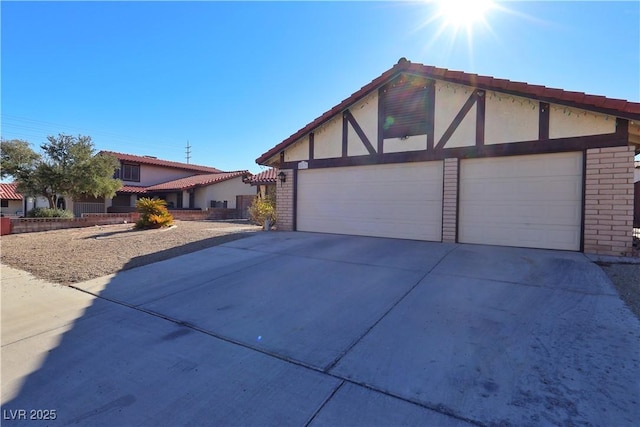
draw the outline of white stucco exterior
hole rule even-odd
[[[559,138],[614,133],[616,129],[616,119],[613,117],[558,105],[550,104],[549,134],[550,138]]]
[[[204,209],[209,208],[211,200],[222,201],[227,201],[227,208],[236,209],[236,195],[255,195],[256,189],[244,183],[241,176],[221,182],[198,188],[195,191],[195,206]],[[185,191],[186,197],[186,202],[185,207],[188,207],[188,195]]]
[[[490,91],[485,93],[485,136],[484,141],[486,145],[522,141],[530,141],[537,140],[539,135],[539,103],[525,98],[502,94]]]
[[[309,139],[308,135],[299,140],[285,151],[285,161],[297,161],[304,160],[308,159],[309,151]]]
[[[342,153],[342,115],[341,113],[327,123],[319,127],[314,133],[314,158],[318,159],[329,158],[334,158],[341,157]]]
[[[23,200],[8,200],[8,207],[0,207],[0,213],[4,216],[17,216],[24,215],[23,208]]]
[[[473,92],[473,89],[469,87],[435,80],[435,102],[434,143],[437,144],[467,100]],[[458,147],[475,145],[476,106],[474,105],[465,117],[447,143],[444,147]]]

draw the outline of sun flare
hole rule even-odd
[[[435,2],[437,9],[437,14],[445,26],[452,27],[456,30],[463,29],[470,33],[474,25],[481,23],[486,23],[486,15],[495,5],[492,0],[439,0]]]

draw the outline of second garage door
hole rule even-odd
[[[580,250],[582,199],[582,152],[461,160],[460,169],[459,228],[458,240],[463,243],[475,243],[525,247],[573,250]]]
[[[409,163],[300,170],[298,174],[297,230],[306,231],[435,241],[441,241],[443,164],[439,161]]]

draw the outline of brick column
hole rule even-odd
[[[442,230],[442,242],[456,243],[457,227],[457,213],[458,191],[458,177],[459,159],[455,158],[446,158],[444,161],[444,172],[443,207]]]
[[[276,203],[277,229],[280,231],[293,231],[293,204],[294,200],[293,196],[294,184],[294,175],[293,170],[279,170],[286,174],[286,182],[283,183],[278,179],[276,183]]]
[[[605,255],[625,255],[630,254],[632,247],[634,187],[633,186],[634,162],[634,149],[630,146],[588,149],[586,155],[586,180],[584,230],[584,252]]]

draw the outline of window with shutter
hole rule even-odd
[[[383,138],[402,138],[415,135],[423,135],[427,133],[428,107],[429,91],[433,90],[429,80],[415,76],[406,76],[402,75],[382,89],[381,93],[384,122],[383,123]]]

